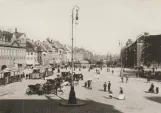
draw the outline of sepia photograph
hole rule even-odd
[[[161,0],[0,0],[0,113],[161,113],[161,94],[160,90],[161,86]]]

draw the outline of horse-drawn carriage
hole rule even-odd
[[[57,89],[60,88],[61,90],[61,86],[62,80],[61,78],[57,78],[53,79],[49,79],[45,82],[47,83],[42,84],[28,85],[28,87],[26,91],[26,94],[30,95],[35,94],[41,95],[44,94],[55,94],[56,93],[57,95]]]
[[[76,72],[73,76],[73,79],[76,80],[83,80],[83,75],[81,74],[76,74]]]
[[[4,85],[9,84],[15,82],[21,81],[23,77],[21,73],[20,74],[20,70],[16,69],[12,69],[6,68],[4,70],[0,72],[0,85]]]

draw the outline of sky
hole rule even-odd
[[[161,34],[161,0],[0,0],[0,29],[9,29],[13,31],[15,27],[20,32],[24,32],[30,38],[36,40],[44,40],[49,37],[54,40],[57,40],[64,44],[71,44],[72,30],[72,20],[71,16],[72,12],[72,8],[76,5],[79,6],[79,18],[78,25],[74,25],[74,46],[83,47],[89,50],[95,54],[101,54],[101,55],[109,53],[115,54],[120,52],[119,40],[124,45],[129,38],[135,41],[137,36],[145,32],[149,32],[149,34],[153,35],[157,34]]]

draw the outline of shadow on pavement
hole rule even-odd
[[[61,106],[60,103],[63,100],[61,99],[53,99],[48,96],[46,96],[47,100],[13,100],[0,100],[0,113],[122,113],[121,111],[117,110],[111,105],[101,103],[93,101],[93,100],[83,100],[77,99],[81,101],[85,101],[86,104],[83,106],[79,106],[71,107]]]
[[[103,89],[98,89],[98,91],[100,91],[105,92]],[[107,92],[109,91],[106,91],[106,93]]]
[[[106,99],[111,99],[111,98],[107,96],[102,96]],[[118,98],[113,96],[112,99],[120,100]]]
[[[161,96],[155,96],[153,97],[144,97],[147,99],[161,104]]]

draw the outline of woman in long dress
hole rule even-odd
[[[119,100],[124,100],[125,98],[125,96],[123,92],[123,88],[121,87],[120,86],[119,98]]]

